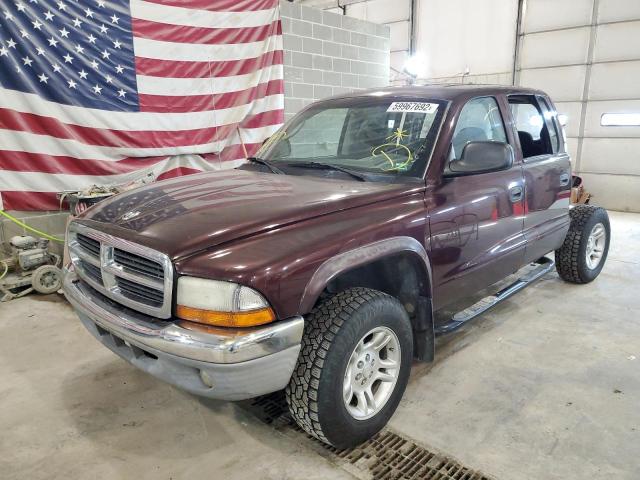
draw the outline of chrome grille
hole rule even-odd
[[[68,245],[72,262],[80,278],[101,293],[115,301],[131,308],[159,318],[169,318],[171,314],[171,297],[173,282],[173,271],[171,262],[166,255],[143,246],[121,239],[73,222],[69,228]]]

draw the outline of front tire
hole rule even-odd
[[[408,315],[398,300],[382,292],[365,288],[352,288],[337,294],[318,305],[306,319],[300,355],[290,383],[286,390],[286,398],[291,414],[301,428],[318,439],[337,448],[348,448],[367,440],[384,427],[396,409],[407,385],[413,354],[412,330]]]
[[[593,281],[601,272],[607,257],[610,240],[610,227],[608,215],[605,209],[589,205],[577,205],[570,210],[571,224],[562,246],[555,251],[556,269],[561,278],[569,283],[583,284]]]

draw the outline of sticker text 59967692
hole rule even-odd
[[[394,102],[390,104],[386,112],[406,112],[425,113],[432,114],[436,112],[438,108],[438,104],[434,103],[420,102]]]

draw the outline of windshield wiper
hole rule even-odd
[[[261,158],[257,157],[248,157],[247,160],[251,162],[266,166],[272,173],[277,174],[286,174],[282,170],[277,167],[270,162]]]
[[[307,161],[303,162],[291,162],[286,165],[290,166],[304,168],[313,168],[331,170],[339,171],[347,174],[356,179],[360,181],[367,181],[367,177],[364,175],[347,168],[333,164],[325,163],[314,161]]]

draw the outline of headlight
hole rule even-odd
[[[275,319],[275,315],[268,303],[261,294],[250,288],[229,282],[197,278],[185,276],[178,278],[176,315],[182,319],[209,325],[229,327],[247,327],[265,324],[271,322]]]

